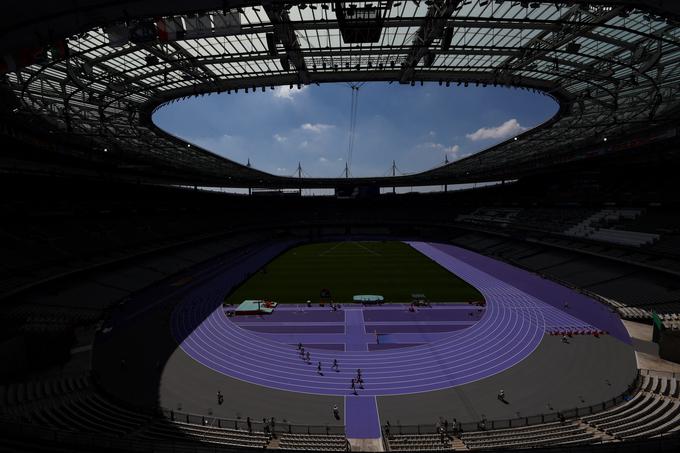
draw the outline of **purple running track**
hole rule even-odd
[[[381,429],[377,406],[377,401],[375,396],[356,396],[351,398],[345,397],[345,415],[346,437],[352,439],[377,439],[381,437]]]
[[[348,434],[379,431],[377,413],[360,415],[377,396],[405,394],[439,390],[476,381],[508,369],[531,354],[539,344],[547,328],[591,328],[589,314],[602,330],[618,333],[613,319],[605,327],[596,306],[590,311],[576,308],[572,311],[585,317],[583,321],[557,308],[559,299],[577,293],[560,291],[561,286],[554,284],[554,294],[542,287],[529,293],[526,281],[532,275],[524,271],[503,273],[506,269],[495,265],[496,261],[453,246],[413,242],[411,246],[476,287],[486,299],[486,308],[474,327],[442,333],[393,333],[392,341],[418,345],[399,348],[378,348],[375,334],[366,333],[365,318],[374,319],[378,311],[405,312],[405,306],[390,306],[363,309],[356,306],[346,306],[341,311],[345,334],[321,333],[259,333],[243,328],[249,321],[232,321],[225,316],[221,304],[224,294],[219,279],[209,282],[194,294],[188,294],[172,315],[172,330],[182,349],[190,356],[207,367],[234,378],[276,389],[316,394],[342,395],[346,397],[346,427]],[[296,306],[281,306],[276,309],[283,323],[297,316],[315,326],[323,325],[325,316],[311,314],[322,310]],[[298,342],[321,345],[344,341],[344,351],[312,350],[311,365],[302,360],[295,346]],[[358,396],[353,395],[349,383],[361,367],[365,383]],[[449,313],[451,306],[433,306],[432,312]],[[340,362],[339,372],[329,370],[334,358]],[[324,374],[317,374],[315,365],[321,360]],[[337,322],[334,318],[326,328],[334,329]],[[521,281],[523,289],[517,287],[514,281]],[[401,320],[402,313],[393,317]]]
[[[628,344],[633,343],[618,315],[609,310],[604,304],[571,289],[535,274],[494,259],[455,246],[443,244],[430,244],[426,245],[445,254],[454,255],[490,275],[510,284],[529,295],[541,300],[544,304],[553,307],[553,311],[544,306],[543,313],[546,323],[546,329],[580,329],[582,323],[569,324],[563,315],[568,314],[573,319],[582,320]],[[419,242],[406,242],[417,250],[425,245]],[[569,304],[568,308],[563,307],[565,302]]]
[[[238,324],[243,324],[257,322],[280,322],[323,323],[332,322],[336,322],[340,324],[344,324],[344,315],[342,311],[334,312],[328,309],[320,310],[305,310],[301,308],[296,310],[282,310],[276,309],[269,315],[256,316],[258,315],[237,316],[232,320]]]
[[[335,325],[296,325],[298,326],[290,325],[258,325],[256,326],[246,324],[241,326],[242,328],[256,332],[276,333],[311,334],[338,333],[343,333],[345,329],[344,325],[337,326]]]
[[[408,311],[404,309],[400,310],[376,309],[364,309],[364,318],[366,323],[391,322],[391,323],[402,322],[407,322],[413,324],[420,322],[426,322],[430,321],[434,322],[449,321],[467,321],[471,319],[479,319],[476,309],[470,308],[469,304],[465,304],[463,309],[457,308],[432,310],[434,309],[422,308],[414,313]]]
[[[358,317],[364,318],[361,308],[345,309],[346,336],[358,339],[349,343],[343,352],[314,351],[311,358],[314,363],[321,361],[327,367],[336,357],[347,370],[364,368],[367,385],[362,395],[405,394],[438,390],[479,380],[509,368],[529,355],[538,346],[545,331],[545,313],[549,314],[562,324],[586,327],[590,325],[556,309],[536,298],[468,263],[469,256],[459,259],[459,249],[441,250],[435,246],[423,243],[411,243],[414,247],[473,285],[484,295],[488,305],[481,319],[473,328],[449,332],[424,345],[397,349],[366,351],[368,342],[374,342],[374,335],[363,332],[357,326]],[[266,334],[254,332],[241,328],[224,316],[220,303],[225,294],[216,292],[199,298],[186,297],[173,316],[173,331],[187,354],[206,366],[231,377],[277,389],[318,394],[351,395],[348,383],[353,376],[349,370],[319,377],[314,367],[302,362],[294,345],[302,335],[288,334],[285,342],[275,341]],[[303,343],[316,344],[330,343],[324,338],[329,334],[306,334]],[[299,310],[299,307],[280,306],[277,310],[288,311]]]

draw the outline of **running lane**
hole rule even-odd
[[[345,310],[345,334],[346,336],[345,351],[367,351],[368,349],[367,345],[370,340],[365,330],[363,311],[361,308],[356,308],[352,307]]]
[[[377,406],[376,396],[368,396],[350,395],[345,397],[345,429],[347,438],[381,438],[381,429]],[[344,348],[348,351],[368,351],[368,344],[371,340],[365,330],[363,309],[359,308],[350,308],[345,311],[345,332],[347,339]]]

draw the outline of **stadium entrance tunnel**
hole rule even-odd
[[[395,243],[403,250],[407,250],[458,276],[481,292],[484,304],[473,289],[461,304],[438,304],[409,311],[410,294],[398,305],[364,307],[338,300],[343,305],[336,313],[330,306],[282,305],[274,310],[279,318],[226,316],[237,307],[229,304],[256,290],[258,284],[276,282],[276,262],[300,251],[308,239],[282,239],[245,246],[135,295],[115,312],[96,340],[92,366],[100,386],[115,397],[154,412],[161,408],[167,416],[201,423],[201,417],[220,417],[243,429],[244,417],[274,417],[294,430],[317,429],[346,434],[370,438],[382,415],[377,408],[398,412],[411,395],[440,395],[466,385],[485,387],[484,394],[500,384],[516,398],[528,387],[524,379],[507,376],[548,375],[559,385],[565,379],[577,386],[582,383],[570,373],[555,376],[550,366],[561,343],[550,335],[564,328],[585,333],[610,332],[602,342],[574,341],[599,352],[588,355],[598,370],[589,370],[587,379],[606,374],[607,386],[590,383],[585,390],[567,389],[552,404],[556,407],[572,407],[574,398],[612,398],[624,392],[634,378],[636,370],[629,339],[618,318],[602,311],[596,302],[506,264],[451,246],[419,242]],[[334,253],[333,260],[357,261],[382,253],[385,248],[364,243],[312,244],[307,257]],[[357,418],[362,424],[342,423],[332,418],[329,407],[340,406],[347,413],[370,413],[369,419]],[[370,323],[378,330],[398,330],[399,347],[380,342],[371,332]],[[521,413],[533,414],[543,410],[545,395],[533,391]],[[568,313],[561,309],[565,297],[578,298],[579,308]],[[496,406],[485,407],[481,407],[489,417],[512,418]],[[563,360],[566,368],[578,366],[583,349],[577,355]],[[414,321],[406,317],[436,313],[443,316]],[[277,292],[295,284],[285,274]],[[334,298],[354,289],[331,288]],[[382,311],[391,319],[373,318]],[[281,301],[290,302],[291,293],[282,295]],[[407,337],[420,339],[408,344]],[[465,323],[459,330],[450,326]],[[612,354],[604,362],[604,352]],[[306,349],[303,355],[297,343]]]
[[[432,169],[474,154],[499,143],[509,141],[555,119],[561,108],[554,98],[534,89],[514,89],[477,83],[430,81],[414,85],[382,82],[325,83],[318,85],[287,85],[232,88],[221,92],[186,97],[158,106],[151,119],[159,132],[186,141],[184,146],[202,148],[233,161],[278,176],[301,178],[319,178],[401,176]]]

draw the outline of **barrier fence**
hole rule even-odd
[[[680,379],[680,372],[665,371],[657,370],[641,369],[639,373],[643,376],[654,376],[663,378],[676,379]]]
[[[216,417],[209,415],[203,415],[187,413],[186,412],[162,409],[163,416],[169,420],[212,427],[224,428],[258,432],[268,432],[274,435],[287,433],[296,434],[337,435],[345,435],[344,425],[310,425],[289,423],[284,420],[274,420],[273,424],[271,419],[263,420],[251,419],[249,428],[247,419],[241,418],[233,419]]]
[[[456,433],[522,427],[573,419],[598,413],[608,409],[629,399],[636,393],[639,386],[641,373],[640,369],[635,379],[630,385],[626,392],[612,399],[592,405],[528,416],[509,419],[488,420],[484,418],[473,422],[456,422],[456,427],[449,419],[449,431]],[[389,423],[389,435],[418,434],[436,434],[442,423],[435,420],[432,424],[406,425]],[[384,425],[382,430],[386,431]]]

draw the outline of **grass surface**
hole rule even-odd
[[[238,304],[247,299],[259,299],[272,300],[282,303],[305,303],[308,299],[315,303],[319,302],[320,289],[329,288],[336,303],[350,302],[353,295],[362,294],[381,294],[387,302],[410,302],[412,293],[423,293],[432,301],[461,301],[482,300],[481,294],[473,287],[406,244],[399,242],[337,242],[305,245],[291,249],[272,261],[233,292],[227,299],[228,303]]]

